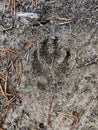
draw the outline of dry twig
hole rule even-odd
[[[16,2],[20,3],[19,2],[21,1],[17,0],[9,0],[9,4],[11,8],[11,15],[15,15],[16,13]]]
[[[56,113],[62,116],[67,119],[72,121],[74,118],[73,116],[66,113],[60,112],[58,112]]]
[[[32,6],[33,8],[38,6],[38,0],[31,0],[32,2]]]
[[[77,130],[79,125],[80,120],[83,114],[84,110],[81,110],[80,113],[79,113],[75,111],[74,114],[74,119],[72,124],[72,128],[70,129],[75,130]]]
[[[62,21],[58,23],[58,25],[62,25],[66,24],[74,22],[73,21],[73,19],[71,18],[66,19],[68,18],[61,18],[57,16],[53,16],[48,19],[55,19],[60,21]]]

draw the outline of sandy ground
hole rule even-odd
[[[20,12],[24,13],[28,12],[37,14],[37,18],[33,18],[28,16],[24,17],[11,15],[10,8],[8,5],[7,0],[1,0],[0,3],[0,48],[9,48],[19,53],[21,62],[22,60],[23,70],[20,85],[17,85],[16,88],[22,102],[20,103],[15,102],[10,106],[7,117],[6,117],[2,126],[3,130],[98,130],[98,0],[82,0],[84,1],[76,0],[69,0],[43,1],[39,0],[37,6],[32,7],[31,1],[27,0],[20,0],[20,3],[16,3],[16,14]],[[35,43],[24,55],[23,51],[26,44],[29,40],[35,41]],[[0,114],[2,114],[3,97],[0,94]],[[8,27],[13,27],[6,31],[2,30],[5,28],[10,28]],[[14,20],[14,26],[12,25]]]

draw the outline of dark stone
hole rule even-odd
[[[45,128],[44,123],[41,122],[39,125],[40,128],[44,129]]]
[[[67,50],[66,53],[66,59],[69,59],[71,56],[70,51]]]

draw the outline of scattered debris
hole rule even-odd
[[[20,60],[20,56],[19,56],[18,52],[15,51],[10,49],[4,48],[0,48],[0,94],[5,97],[5,103],[3,103],[4,109],[4,110],[1,116],[1,119],[6,117],[6,116],[8,112],[8,110],[11,104],[15,101],[18,101],[16,102],[21,103],[21,101],[19,97],[19,95],[16,90],[15,87],[20,84],[22,75],[22,64]],[[25,46],[23,54],[25,53],[34,45],[35,41],[31,40],[29,40]]]
[[[5,48],[0,48],[0,64],[1,62],[0,67],[0,94],[5,97],[5,101],[2,105],[4,106],[4,111],[1,116],[1,119],[7,115],[8,111],[9,108],[11,104],[15,101],[20,101],[19,96],[16,90],[15,91],[15,86],[20,83],[21,79],[22,72],[21,61],[20,63],[18,53],[13,50]]]

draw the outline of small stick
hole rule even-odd
[[[8,97],[6,96],[10,96],[12,95],[4,92],[5,96]],[[1,94],[3,92],[1,91],[0,91]]]
[[[63,25],[71,22],[73,21],[68,21],[60,23],[57,25]]]
[[[0,89],[2,94],[5,96],[4,92],[0,83]]]
[[[11,16],[13,13],[13,0],[11,0]]]
[[[1,83],[0,85],[0,89],[3,96],[8,99],[6,95],[5,94],[5,93],[2,88]]]
[[[53,96],[50,102],[49,110],[48,115],[47,124],[48,126],[51,122],[51,117],[52,109],[53,101],[54,97]]]
[[[61,18],[57,16],[53,16],[48,19],[53,18],[54,18],[61,21],[65,21],[58,24],[58,25],[62,25],[68,23],[70,23],[74,20],[70,18],[69,19],[65,18]]]
[[[4,31],[2,32],[10,30],[14,27],[12,25],[11,27],[5,28],[1,31]]]
[[[5,92],[6,94],[7,87],[8,77],[8,73],[7,71],[5,82]]]
[[[9,53],[11,53],[16,56],[17,56],[17,52],[14,51],[10,49],[4,48],[0,48],[0,51],[5,51]]]
[[[0,72],[0,79],[4,81],[6,81],[5,76],[5,75]]]
[[[17,93],[14,87],[12,87],[12,88],[14,95],[17,95]],[[21,101],[19,98],[18,96],[16,100],[20,103]]]
[[[74,118],[73,116],[66,113],[61,112],[57,112],[57,114],[59,114],[65,118],[72,121]]]
[[[18,94],[17,94],[9,100],[7,102],[4,108],[10,107],[9,106],[11,103],[12,105],[12,102],[16,100],[18,98]]]
[[[14,0],[14,16],[16,13],[16,1]]]
[[[17,79],[18,85],[21,81],[22,71],[22,63],[20,61],[18,71]]]

